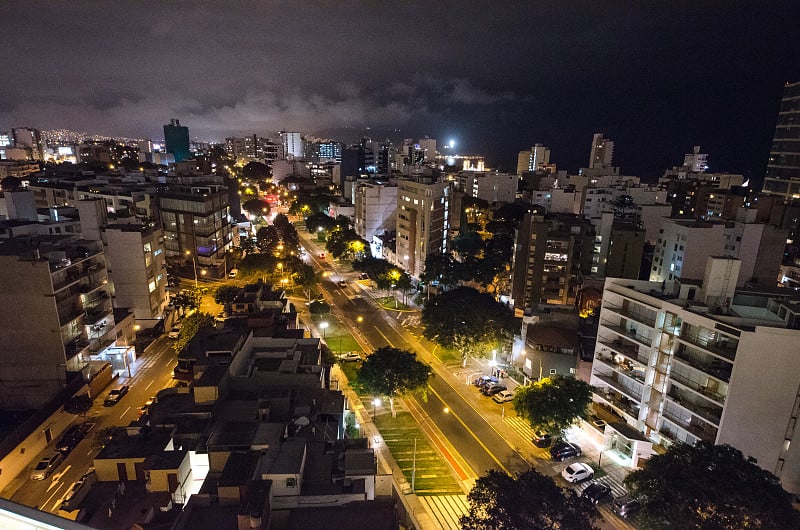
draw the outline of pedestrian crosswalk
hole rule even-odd
[[[504,419],[504,422],[526,440],[532,440],[534,433],[533,429],[527,421],[520,417],[512,414],[507,414]]]
[[[423,504],[430,515],[437,523],[439,528],[446,530],[456,530],[460,529],[459,518],[468,512],[469,507],[466,495],[438,495],[434,496],[420,496],[419,499]]]

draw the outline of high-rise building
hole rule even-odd
[[[788,199],[793,198],[800,198],[800,81],[785,86],[766,172],[766,177],[763,189],[765,193],[779,195]]]
[[[166,152],[173,154],[176,162],[180,162],[190,158],[190,143],[188,127],[180,125],[179,119],[172,119],[169,125],[164,125],[164,132],[166,148]]]
[[[447,252],[448,238],[450,222],[450,188],[447,182],[431,183],[405,180],[398,182],[396,230],[397,234],[395,259],[397,264],[417,279],[425,271],[425,261],[428,255],[435,255]]]
[[[630,434],[606,428],[606,447],[615,448],[616,455],[633,467],[639,457],[633,449],[639,439],[668,446],[675,442],[729,444],[778,477],[787,491],[800,492],[800,444],[791,442],[800,435],[800,369],[796,361],[800,336],[800,316],[793,290],[785,289],[782,295],[768,289],[764,292],[736,289],[739,259],[709,258],[701,281],[652,282],[627,279],[606,278],[591,377],[594,405],[620,417],[634,432]]]
[[[550,149],[540,144],[535,144],[529,151],[521,151],[518,156],[517,174],[520,175],[523,173],[546,169],[550,163]]]
[[[564,305],[574,303],[579,274],[591,274],[592,261],[595,239],[593,225],[587,220],[575,215],[542,215],[536,212],[526,214],[516,231],[512,271],[512,292],[515,308],[523,310],[541,303]]]
[[[424,162],[428,163],[435,162],[437,154],[437,143],[436,139],[429,138],[427,135],[423,138],[419,139],[419,146],[423,153],[423,158]]]
[[[297,132],[291,132],[281,131],[280,136],[282,141],[284,154],[287,160],[300,159],[304,159],[305,155],[303,141],[301,133]]]
[[[612,167],[614,144],[612,140],[604,138],[602,133],[594,133],[590,153],[590,158],[588,168],[591,169],[608,169]]]
[[[14,128],[12,131],[12,142],[15,147],[26,149],[30,160],[44,160],[44,150],[45,146],[42,138],[41,133],[38,129],[28,128]]]
[[[373,237],[396,229],[396,215],[398,203],[397,199],[398,187],[394,185],[373,183],[359,183],[355,189],[354,196],[354,227],[359,236],[372,243]]]

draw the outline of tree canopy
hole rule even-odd
[[[214,298],[215,302],[222,305],[227,306],[232,303],[236,299],[239,294],[241,290],[239,287],[231,285],[225,285],[218,288],[214,294]]]
[[[587,383],[571,376],[554,375],[524,387],[519,387],[514,397],[513,405],[515,410],[519,415],[528,420],[534,429],[541,429],[554,434],[564,431],[581,417],[585,416],[587,408],[591,402],[592,387]]]
[[[242,209],[249,214],[251,218],[255,218],[262,217],[268,214],[270,210],[269,202],[259,198],[255,198],[245,201],[242,205]]]
[[[590,530],[595,528],[592,524],[594,511],[590,504],[580,499],[574,491],[560,489],[551,478],[540,474],[534,470],[525,471],[516,478],[497,470],[490,470],[485,476],[478,478],[468,497],[470,511],[459,519],[462,530]]]
[[[271,171],[268,165],[258,162],[250,162],[242,168],[241,173],[243,178],[255,180],[266,180],[271,178]]]
[[[339,259],[349,257],[356,259],[363,257],[368,251],[370,247],[369,242],[361,238],[354,230],[350,229],[343,230],[334,230],[329,233],[326,248],[335,258]]]
[[[430,367],[416,359],[416,354],[395,348],[389,347],[381,347],[368,356],[359,369],[357,378],[358,384],[368,393],[388,396],[394,417],[394,398],[405,392],[418,389],[425,389],[430,375]]]
[[[466,287],[459,287],[435,296],[427,303],[422,313],[422,321],[425,325],[424,336],[442,346],[459,350],[464,363],[468,355],[475,355],[481,352],[486,353],[499,342],[510,340],[519,327],[511,311],[488,294]]]
[[[214,325],[214,320],[212,316],[205,313],[197,312],[184,319],[181,329],[179,337],[173,344],[173,349],[178,352],[182,350],[202,327],[209,327]]]
[[[675,444],[664,454],[654,456],[645,463],[642,469],[632,472],[624,481],[633,495],[639,499],[642,507],[640,518],[643,527],[657,530],[678,528],[711,530],[756,529],[784,529],[800,527],[800,520],[792,508],[790,495],[782,488],[777,477],[746,459],[741,452],[730,446],[700,442],[694,446]]]
[[[294,282],[302,287],[303,291],[307,298],[307,300],[311,300],[311,289],[318,283],[319,279],[317,274],[312,266],[301,262],[296,264],[292,276]]]

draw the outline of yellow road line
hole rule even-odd
[[[448,407],[451,415],[459,421],[466,430],[498,465],[505,472],[510,475],[512,474],[508,470],[479,438],[453,410],[451,407]],[[446,402],[441,395],[436,392],[429,384],[428,386],[429,390],[441,401],[446,404]]]

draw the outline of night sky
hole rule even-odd
[[[115,2],[3,2],[0,6],[0,36],[5,66],[0,84],[0,131],[17,126],[63,128],[108,135],[161,138],[168,119],[177,118],[201,141],[221,141],[227,134],[268,134],[283,129],[323,135],[342,130],[355,137],[366,127],[375,139],[431,136],[444,141],[454,137],[461,152],[484,153],[493,166],[515,169],[517,152],[539,142],[550,147],[555,164],[572,172],[587,164],[592,133],[601,132],[616,141],[615,162],[625,173],[655,178],[698,144],[708,153],[712,170],[739,172],[757,178],[763,174],[784,82],[800,81],[800,6],[795,2],[625,2],[497,2],[323,2]],[[635,7],[646,3],[663,7]]]

